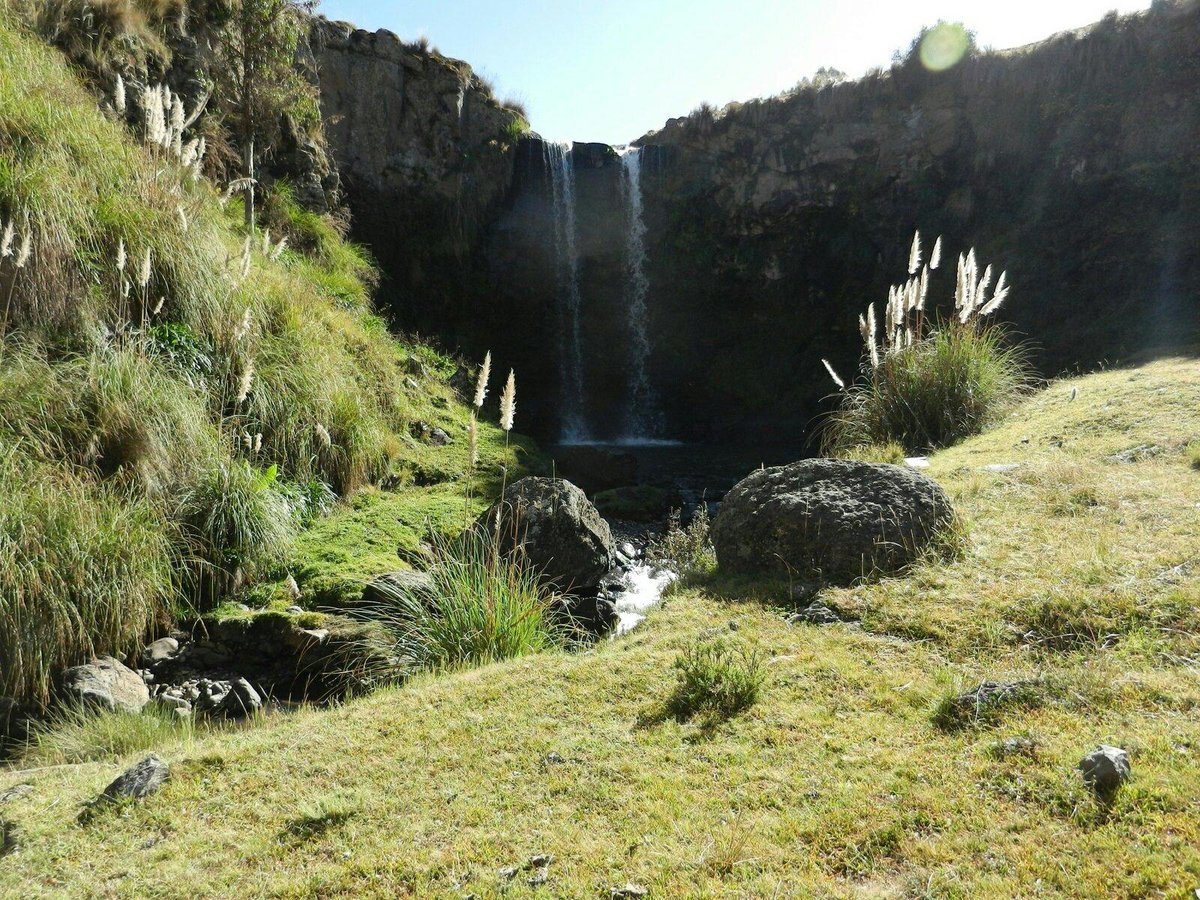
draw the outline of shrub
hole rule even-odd
[[[758,699],[765,680],[764,661],[758,652],[732,647],[722,641],[700,641],[690,644],[674,661],[678,682],[667,707],[677,718],[686,719],[703,711],[724,719],[752,706]]]
[[[258,471],[244,460],[220,465],[198,480],[182,497],[179,515],[189,552],[190,570],[185,577],[189,595],[204,603],[211,603],[247,578],[263,571],[278,561],[289,546],[295,530],[294,508],[276,488],[277,468]]]
[[[1005,272],[1000,275],[989,299],[987,292],[992,283],[992,266],[979,272],[974,249],[959,258],[953,317],[939,320],[925,311],[931,276],[940,263],[941,237],[936,243],[929,263],[922,268],[919,233],[910,254],[910,280],[890,290],[881,337],[873,303],[858,321],[866,349],[862,365],[863,376],[847,385],[827,361],[823,363],[840,390],[838,408],[828,415],[819,434],[824,453],[841,456],[863,446],[895,444],[911,452],[943,447],[986,428],[1027,391],[1029,374],[1022,347],[1010,345],[1002,326],[987,323],[1008,297]]]
[[[716,558],[710,535],[710,522],[706,505],[701,503],[687,527],[681,525],[681,510],[672,510],[666,532],[660,537],[652,540],[648,543],[645,553],[648,562],[675,572],[680,575],[693,575],[711,573],[716,567]]]
[[[940,701],[934,711],[932,718],[933,724],[944,731],[954,731],[976,726],[994,724],[999,721],[1004,712],[1017,709],[1032,709],[1041,705],[1046,694],[1042,683],[1034,681],[996,682],[984,680],[972,691],[949,694]]]
[[[428,572],[431,591],[407,590],[385,584],[379,586],[378,600],[359,612],[367,618],[382,621],[395,638],[395,655],[407,669],[440,671],[462,669],[559,647],[568,639],[567,625],[555,621],[553,592],[545,586],[539,573],[518,550],[507,554],[498,551],[496,541],[479,529],[470,529],[454,540],[434,537],[434,561]]]
[[[146,501],[134,500],[73,469],[25,461],[9,446],[0,457],[0,583],[0,695],[43,701],[48,698],[53,673],[97,653],[124,655],[138,646],[142,634],[166,616],[173,593],[172,555],[166,525],[156,508]]]

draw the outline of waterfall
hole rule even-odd
[[[658,400],[649,379],[647,365],[651,355],[647,302],[649,290],[649,279],[646,272],[645,227],[641,181],[642,148],[630,147],[622,151],[621,159],[623,168],[622,191],[625,203],[627,288],[626,307],[631,349],[627,406],[624,415],[624,439],[631,442],[656,439],[662,433],[662,418]]]
[[[591,438],[585,414],[581,320],[582,298],[579,281],[579,265],[576,235],[575,177],[572,154],[572,145],[543,142],[545,165],[550,177],[555,242],[558,342],[561,376],[561,438],[564,443],[586,442]]]

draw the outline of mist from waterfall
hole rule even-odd
[[[555,242],[558,343],[561,377],[560,407],[561,411],[560,438],[564,443],[587,442],[591,437],[585,414],[581,318],[582,298],[579,281],[579,265],[577,243],[575,177],[571,144],[543,142],[544,161],[550,180]]]
[[[631,443],[653,441],[661,436],[663,419],[656,394],[650,382],[647,367],[652,351],[650,339],[647,301],[650,286],[646,268],[647,259],[645,245],[646,228],[643,211],[643,198],[641,180],[642,148],[629,147],[621,151],[622,172],[621,186],[624,200],[626,227],[626,267],[627,271],[626,308],[631,350],[630,357],[628,399],[624,417],[624,442]]]

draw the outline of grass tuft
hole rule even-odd
[[[766,676],[763,658],[758,651],[733,646],[721,640],[698,640],[688,645],[676,658],[674,665],[677,675],[676,689],[667,703],[672,715],[684,720],[704,712],[722,720],[750,708],[759,698]]]

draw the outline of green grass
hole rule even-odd
[[[675,659],[674,666],[677,676],[676,689],[666,704],[669,711],[678,718],[686,720],[703,712],[724,720],[745,710],[758,701],[765,681],[764,659],[755,651],[733,646],[722,640],[701,640],[686,647]]]
[[[598,896],[633,880],[659,896],[1180,896],[1200,882],[1200,685],[1194,671],[1200,640],[1176,613],[1197,597],[1195,476],[1174,451],[1122,466],[1105,458],[1139,443],[1181,450],[1200,429],[1200,372],[1190,358],[1056,382],[983,434],[932,456],[929,472],[949,490],[967,527],[968,547],[954,560],[930,557],[908,574],[821,593],[855,623],[818,627],[787,624],[788,585],[709,578],[681,588],[635,632],[582,653],[546,652],[455,674],[423,677],[327,711],[306,710],[237,732],[196,735],[190,745],[166,744],[174,775],[160,794],[88,828],[75,821],[81,807],[141,753],[54,770],[3,772],[0,789],[28,781],[35,792],[4,806],[23,846],[0,867],[0,895],[168,894],[185,882],[193,896]],[[756,704],[724,721],[661,715],[677,687],[673,661],[690,646],[717,637],[760,650],[769,677]],[[1040,597],[1089,599],[1070,614],[1103,610],[1117,639],[1055,648],[1025,637],[1018,615]],[[949,731],[934,723],[940,703],[985,681],[1045,683],[1038,703],[997,708],[994,715]],[[1074,767],[1101,742],[1121,746],[1131,753],[1133,777],[1109,806],[1096,801]],[[1074,471],[1106,502],[1057,513],[1061,487]],[[555,856],[541,889],[498,874],[536,854]]]
[[[827,416],[821,427],[821,444],[826,455],[853,455],[857,448],[896,445],[911,453],[946,446],[978,432],[999,419],[1028,388],[1029,374],[1021,347],[1010,344],[1002,328],[994,325],[962,325],[952,322],[940,324],[925,338],[905,348],[883,354],[878,365],[839,395],[839,407]]]

